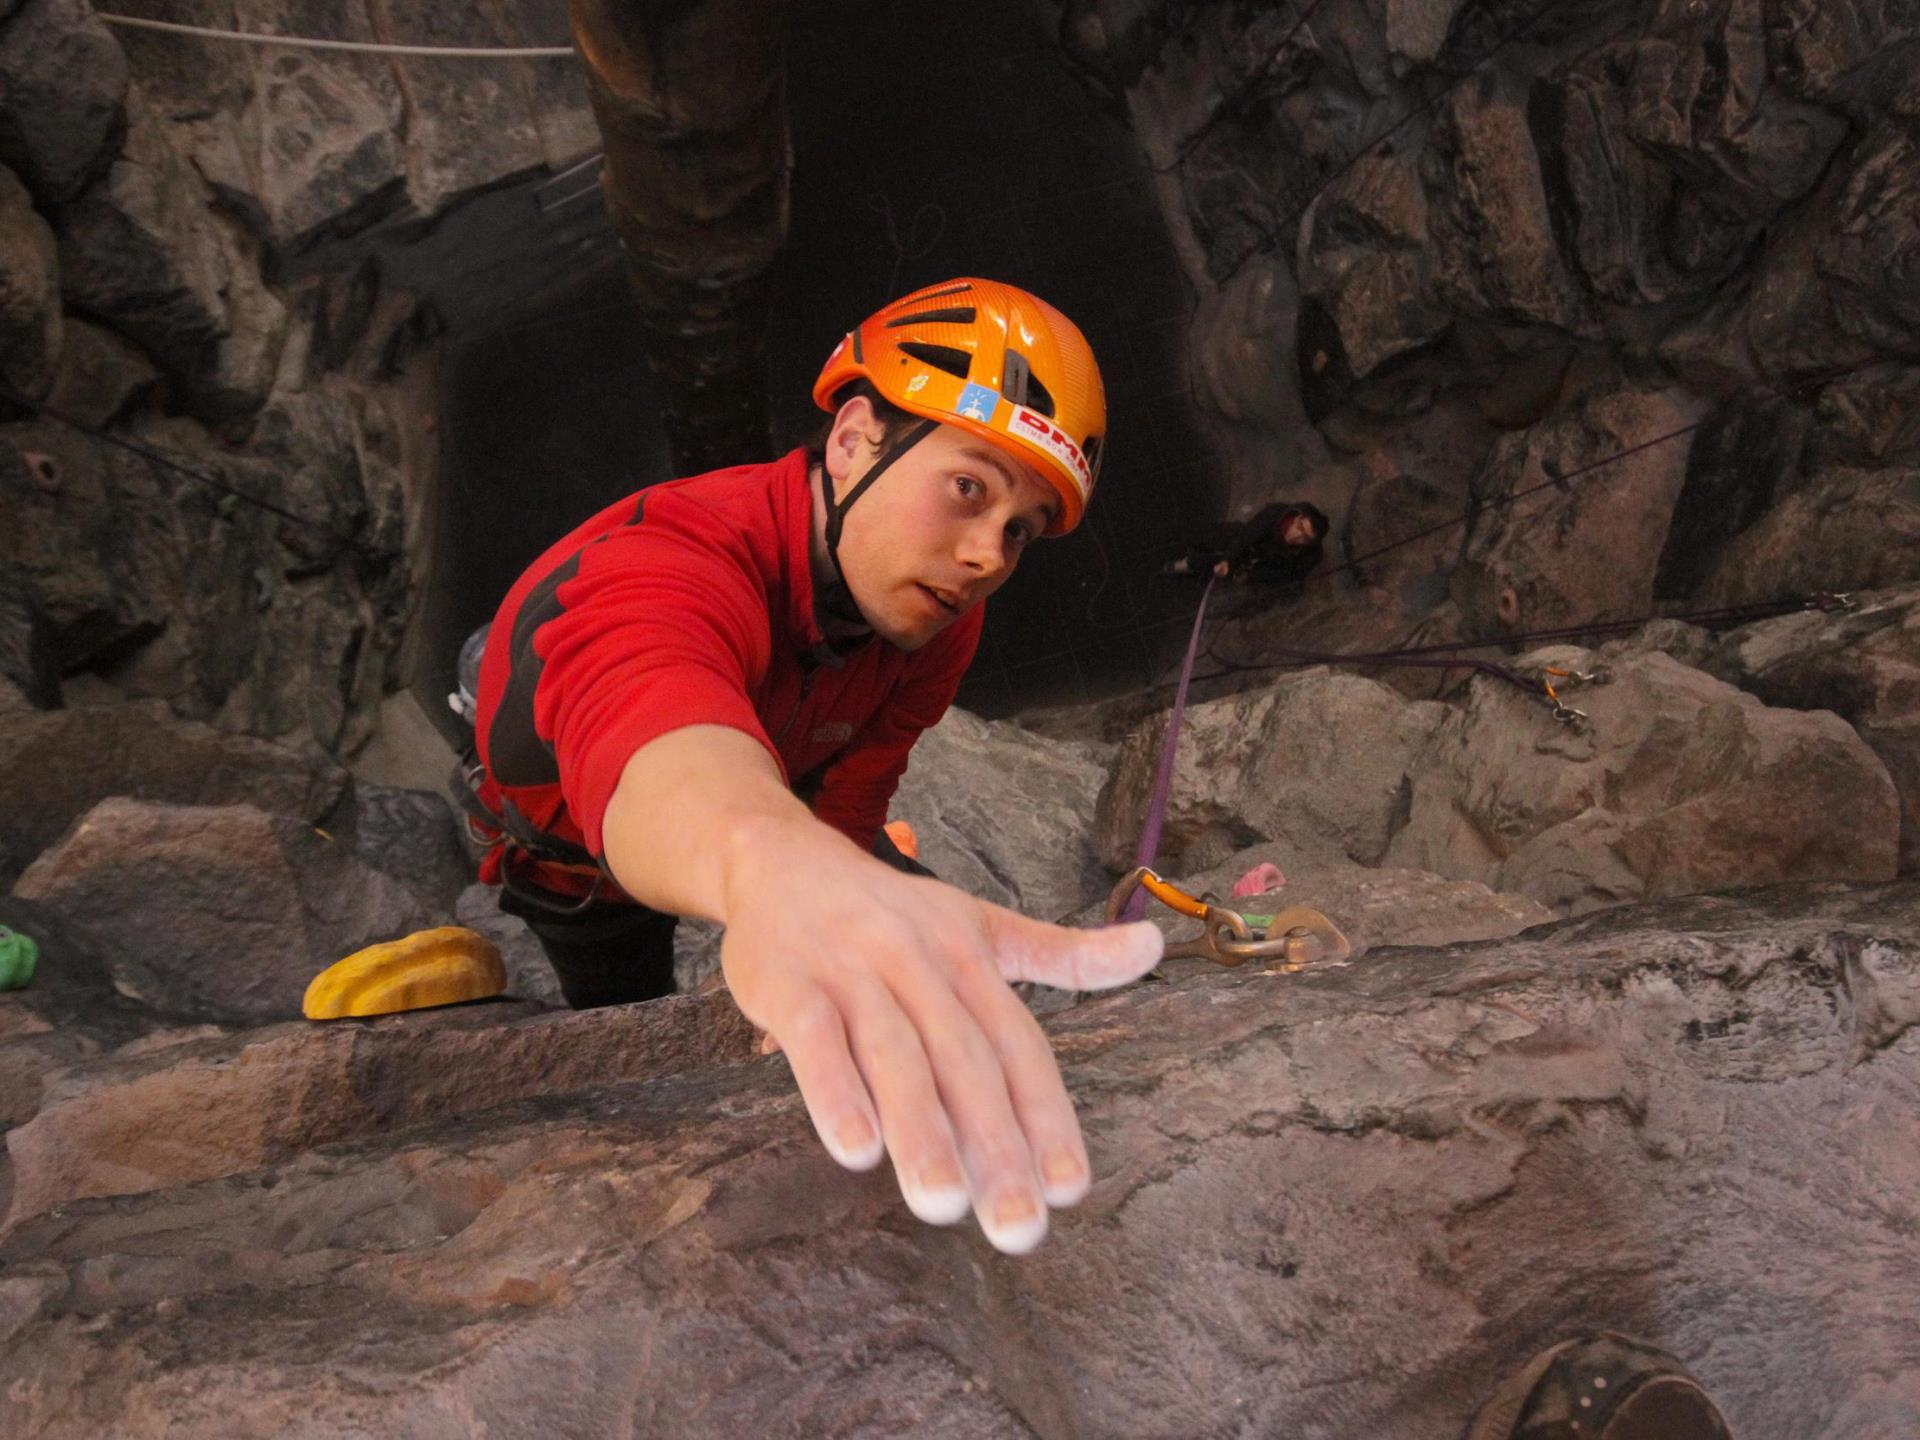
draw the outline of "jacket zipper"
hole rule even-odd
[[[809,697],[817,669],[810,667],[804,671],[800,691],[791,713],[774,739],[776,749],[781,747],[795,724]]]

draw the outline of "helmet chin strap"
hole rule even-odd
[[[937,428],[937,421],[923,420],[907,432],[879,458],[842,501],[836,504],[833,498],[831,474],[822,467],[822,490],[827,512],[825,535],[827,553],[834,572],[833,580],[818,600],[818,607],[827,617],[868,628],[868,622],[860,610],[847,582],[838,557],[838,547],[846,514],[856,500],[892,465]]]

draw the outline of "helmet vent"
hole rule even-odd
[[[1002,393],[1013,403],[1023,406],[1052,419],[1056,412],[1055,402],[1046,387],[1032,374],[1026,357],[1017,351],[1009,350],[1005,353]]]
[[[963,281],[939,290],[928,292],[916,298],[925,301],[936,299],[946,298],[951,296],[970,292],[973,287],[971,283]]]
[[[973,324],[978,316],[974,307],[955,307],[913,313],[897,317],[887,322],[887,328],[896,328],[925,323]]]
[[[902,341],[899,347],[901,351],[934,367],[965,380],[971,371],[972,353],[962,349],[915,341]]]

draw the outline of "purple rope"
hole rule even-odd
[[[1190,682],[1198,650],[1208,602],[1216,577],[1210,576],[1198,607],[1164,740],[1144,825],[1136,853],[1135,866],[1152,866],[1156,858],[1168,802],[1172,775]],[[1144,888],[1136,888],[1122,912],[1121,923],[1136,921],[1143,917],[1146,897]]]

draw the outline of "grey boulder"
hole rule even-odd
[[[1203,869],[1257,841],[1271,842],[1281,868],[1309,860],[1382,861],[1402,806],[1411,762],[1446,711],[1436,702],[1409,702],[1382,684],[1359,676],[1317,670],[1286,678],[1273,686],[1189,707],[1181,732],[1159,851],[1163,868],[1188,871]],[[1129,734],[1097,803],[1096,840],[1102,860],[1115,873],[1132,867],[1162,749],[1167,718],[1164,714]]]
[[[191,806],[245,803],[316,824],[336,807],[348,780],[344,770],[311,747],[304,753],[254,738],[221,733],[204,724],[177,719],[161,701],[12,714],[0,728],[0,793],[32,800],[0,806],[0,881],[10,880],[96,804],[113,796]]]
[[[1885,766],[1846,723],[1833,714],[1776,709],[1664,654],[1615,655],[1609,683],[1569,690],[1566,698],[1588,717],[1578,725],[1559,725],[1536,699],[1494,678],[1476,679],[1464,704],[1446,719],[1415,763],[1406,823],[1395,834],[1386,863],[1428,870],[1531,896],[1565,914],[1638,899],[1805,878],[1885,880],[1896,874],[1900,803]],[[1598,657],[1564,645],[1535,651],[1513,664],[1591,671]]]
[[[420,929],[432,919],[404,884],[370,868],[349,850],[299,819],[269,814],[250,805],[178,806],[114,798],[93,807],[62,840],[27,868],[13,894],[85,921],[106,945],[115,990],[167,1016],[220,1023],[259,1023],[298,1017],[305,988],[316,974],[349,953]]]
[[[1832,711],[1853,726],[1886,766],[1901,800],[1900,873],[1920,873],[1920,591],[1908,589],[1858,596],[1859,609],[1849,613],[1804,612],[1756,623],[1727,633],[1702,667],[1778,708]]]

